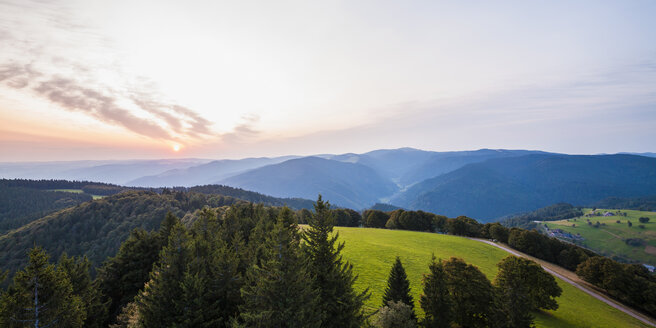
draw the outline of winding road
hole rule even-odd
[[[570,284],[597,299],[619,310],[648,325],[656,327],[654,320],[636,311],[617,302],[602,294],[573,280],[580,280],[575,274],[548,262],[543,261],[523,253],[519,252],[504,245],[493,242],[488,240],[476,238],[468,238],[470,239],[485,243],[501,249],[515,256],[528,258],[535,261],[541,265],[544,270]]]

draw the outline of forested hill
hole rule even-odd
[[[255,203],[271,206],[287,206],[293,209],[312,209],[314,202],[308,199],[300,198],[279,198],[270,196],[255,192],[223,185],[204,185],[188,188],[176,188],[176,190],[181,190],[206,194],[209,195],[221,195],[228,196]],[[318,195],[314,195],[313,198]]]
[[[21,187],[10,187],[0,186],[0,235],[9,230],[14,229],[53,212],[91,200],[91,196],[87,194],[81,194],[33,189]]]
[[[251,202],[264,204],[270,206],[281,206],[286,205],[293,209],[311,209],[313,203],[310,199],[294,198],[278,198],[269,196],[259,193],[237,188],[221,185],[205,185],[192,187],[154,188],[129,187],[112,184],[84,181],[54,180],[3,179],[0,179],[0,190],[18,187],[36,190],[46,190],[48,191],[66,189],[71,189],[80,190],[88,194],[108,196],[131,190],[151,191],[161,193],[170,190],[186,192],[195,192],[210,195],[221,195],[228,196]]]
[[[652,194],[656,188],[656,158],[631,155],[600,155],[596,156],[568,155],[527,155],[521,157],[494,159],[485,162],[467,165],[457,170],[417,184],[391,200],[392,204],[410,209],[419,209],[451,216],[466,215],[486,222],[508,214],[530,211],[552,204],[563,202],[574,204],[590,204],[606,197],[634,197]]]
[[[320,193],[335,205],[357,209],[365,208],[377,202],[379,198],[393,194],[397,189],[396,185],[384,178],[371,168],[360,164],[348,163],[316,157],[305,157],[263,167],[223,180],[224,184],[262,192],[277,197],[294,197],[313,198]]]
[[[536,224],[534,221],[552,221],[563,220],[581,216],[583,215],[581,208],[565,203],[560,203],[558,204],[550,205],[531,212],[513,215],[506,217],[499,222],[507,227],[518,227],[528,229],[534,228]]]
[[[89,257],[93,265],[98,265],[109,256],[113,256],[132,230],[136,228],[151,230],[157,227],[169,211],[182,218],[188,213],[206,206],[217,207],[234,204],[242,201],[232,197],[217,195],[206,195],[198,193],[172,192],[161,194],[145,191],[130,191],[88,202],[54,213],[0,236],[0,262],[3,268],[12,271],[25,264],[25,251],[36,245],[41,245],[57,259],[64,251],[73,256],[85,255]]]
[[[610,197],[594,203],[588,206],[591,207],[613,209],[624,209],[644,211],[656,211],[656,195],[649,196],[630,198]],[[656,189],[654,191],[656,194]]]

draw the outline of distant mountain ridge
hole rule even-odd
[[[19,173],[32,176],[41,171],[49,177],[61,174],[87,180],[84,176],[98,177],[97,181],[123,180],[127,177],[137,177],[124,183],[115,183],[133,188],[190,187],[201,185],[221,184],[276,197],[314,199],[320,193],[334,205],[360,210],[381,203],[411,209],[421,209],[447,215],[469,215],[478,219],[489,220],[516,213],[529,211],[558,202],[587,205],[608,197],[640,197],[656,194],[656,187],[648,184],[645,188],[638,188],[642,182],[651,182],[649,175],[630,166],[652,158],[653,153],[604,155],[568,155],[531,150],[484,149],[469,151],[435,152],[409,148],[374,150],[366,153],[326,154],[305,157],[293,156],[214,161],[193,159],[153,161],[96,161],[41,163],[27,163],[24,168],[15,163],[0,163],[0,177]],[[634,187],[615,181],[609,184],[595,183],[616,176],[618,170],[623,172],[625,181],[637,181]],[[545,164],[539,166],[529,159],[540,155]],[[597,170],[603,161],[608,162],[606,170]],[[546,159],[561,159],[558,166]],[[610,161],[611,157],[623,160]]]
[[[393,193],[398,189],[392,182],[380,176],[376,171],[364,165],[337,161],[318,157],[304,157],[283,162],[278,164],[270,165],[249,171],[226,179],[219,183],[228,185],[253,190],[277,197],[289,197],[316,198],[318,193],[335,205],[359,209],[375,203],[379,198]]]
[[[126,185],[130,181],[146,175],[158,174],[173,169],[180,169],[200,165],[211,161],[204,159],[164,159],[160,160],[123,160],[101,161],[68,161],[46,162],[0,163],[0,178],[17,179],[54,179],[103,182],[121,185]]]
[[[196,166],[169,170],[156,175],[144,176],[127,182],[126,185],[132,186],[149,187],[179,186],[188,187],[216,183],[231,176],[253,169],[268,165],[275,164],[291,159],[297,158],[297,156],[282,156],[284,157],[266,158],[249,158],[238,160],[218,160]]]
[[[494,159],[479,163],[470,164],[452,172],[421,182],[391,200],[392,204],[411,209],[420,209],[450,216],[465,215],[485,221],[489,221],[507,214],[529,211],[552,204],[563,202],[575,204],[589,204],[610,196],[623,197],[635,197],[652,194],[656,188],[656,158],[632,155],[547,155],[536,154],[518,157]]]

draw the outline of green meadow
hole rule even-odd
[[[80,189],[53,189],[52,191],[66,192],[75,193],[84,193],[84,191]],[[100,199],[106,196],[95,195],[91,195],[93,199]]]
[[[420,318],[423,314],[418,302],[421,292],[421,281],[433,253],[438,258],[447,259],[451,257],[459,257],[476,266],[492,281],[497,273],[496,264],[509,253],[487,244],[461,237],[429,233],[381,229],[336,227],[341,242],[347,243],[343,253],[344,258],[353,264],[355,273],[359,275],[356,286],[359,290],[370,287],[371,297],[367,303],[367,311],[373,311],[381,306],[383,292],[385,288],[387,276],[396,256],[400,256],[410,281],[416,309]],[[557,279],[564,292],[558,300],[560,307],[555,311],[546,311],[535,314],[537,327],[648,327],[639,321],[611,307],[561,280]]]
[[[605,216],[581,217],[567,220],[544,222],[550,229],[559,228],[573,234],[580,234],[584,239],[582,245],[608,257],[617,257],[649,264],[656,265],[656,212],[652,212],[628,210],[619,210],[623,213],[627,213],[627,216]],[[643,244],[634,246],[628,245],[625,239],[642,239]],[[639,217],[649,217],[650,221],[646,223],[639,223]],[[617,213],[617,210],[596,209],[602,214],[606,212]],[[584,215],[590,213],[593,209],[583,209]],[[631,221],[632,225],[630,228],[627,221]],[[597,222],[601,223],[598,227],[594,227]],[[592,224],[587,224],[589,219]]]

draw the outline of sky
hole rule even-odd
[[[374,149],[408,147],[440,151],[488,148],[531,149],[578,154],[656,151],[656,5],[656,1],[466,1],[352,1],[268,1],[0,0],[0,161],[177,158],[232,158],[329,153],[366,152]]]

